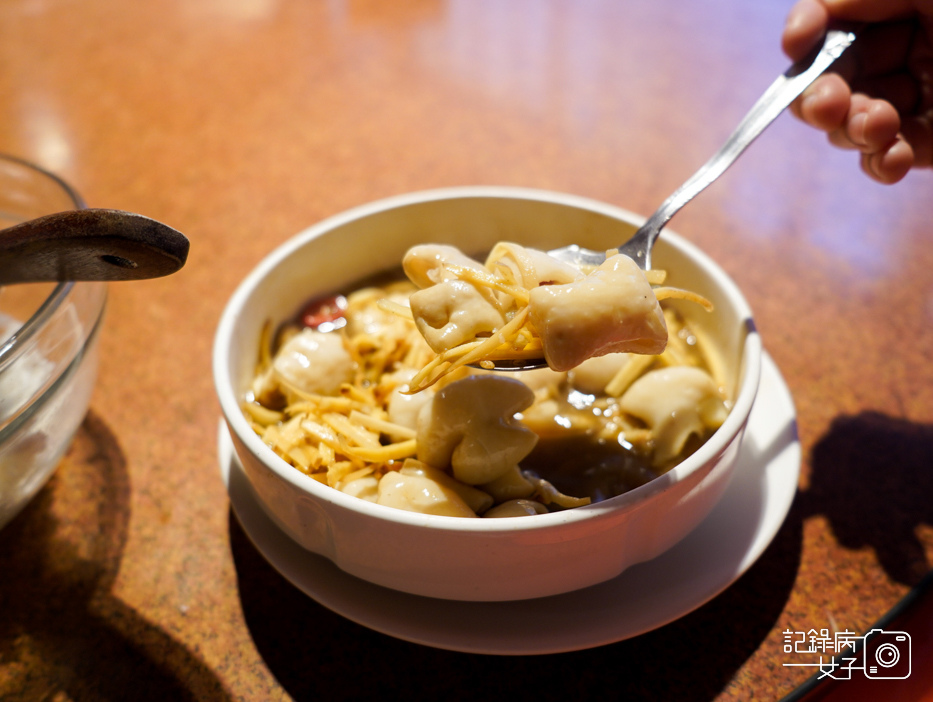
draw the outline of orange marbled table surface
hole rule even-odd
[[[168,223],[189,235],[193,250],[184,271],[167,279],[112,286],[99,378],[89,415],[52,481],[0,537],[0,698],[14,700],[364,698],[392,690],[410,697],[580,699],[617,693],[632,699],[720,700],[778,699],[814,672],[789,665],[782,632],[828,628],[864,631],[911,589],[933,566],[933,322],[933,173],[914,173],[894,188],[872,184],[858,172],[854,156],[830,149],[820,136],[784,115],[725,176],[676,217],[671,227],[715,257],[746,292],[764,342],[794,397],[803,458],[798,493],[782,528],[757,563],[722,594],[682,619],[640,637],[590,650],[546,656],[496,657],[444,651],[398,640],[346,620],[302,594],[265,562],[234,517],[218,469],[217,422],[210,367],[212,332],[229,293],[262,256],[299,230],[353,205],[408,191],[464,184],[514,185],[576,193],[647,215],[720,145],[753,101],[786,65],[777,41],[789,1],[680,3],[549,0],[199,0],[45,2],[8,0],[0,8],[0,151],[27,158],[65,177],[92,206],[133,210]]]

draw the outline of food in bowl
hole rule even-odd
[[[690,299],[712,310],[711,304],[702,297],[677,288],[661,286],[666,274],[660,270],[642,271],[631,257],[610,250],[602,264],[579,269],[540,250],[510,242],[499,242],[481,264],[450,245],[420,245],[408,250],[402,263],[407,276],[419,289],[410,295],[410,313],[419,332],[438,356],[413,379],[411,391],[419,391],[460,366],[476,364],[493,369],[495,361],[546,358],[547,366],[558,371],[568,371],[588,359],[612,353],[660,354],[667,345],[668,335],[659,300],[673,298]]]
[[[499,242],[482,265],[450,245],[421,245],[408,250],[402,265],[411,282],[372,284],[313,301],[293,320],[263,335],[256,375],[242,405],[256,432],[286,463],[332,488],[381,505],[427,514],[463,517],[529,516],[586,505],[620,495],[664,473],[702,444],[724,421],[730,402],[723,382],[713,379],[707,349],[676,309],[663,309],[659,300],[679,298],[713,308],[702,296],[671,287],[652,287],[649,280],[663,284],[664,271],[641,272],[631,259],[618,253],[594,270],[581,271],[529,247]],[[552,367],[510,374],[472,369],[469,364],[542,354]]]
[[[578,232],[577,244],[600,251],[630,238],[641,219],[615,206],[565,194],[513,188],[469,187],[413,193],[371,203],[332,216],[289,239],[260,261],[235,290],[219,321],[213,349],[214,381],[226,426],[220,441],[230,441],[237,460],[228,472],[230,493],[249,494],[287,538],[326,558],[347,573],[385,587],[424,596],[467,601],[503,601],[555,595],[613,579],[630,566],[659,556],[693,530],[715,508],[737,466],[747,421],[757,393],[762,348],[746,301],[727,273],[695,246],[667,229],[653,250],[653,265],[668,272],[668,284],[697,292],[715,305],[714,314],[683,300],[664,301],[680,314],[704,347],[716,350],[707,360],[733,403],[723,423],[694,453],[643,485],[593,504],[517,519],[463,519],[390,508],[337,491],[288,464],[257,436],[241,405],[253,381],[264,328],[291,324],[309,300],[356,289],[400,260],[409,248],[429,240],[483,253],[503,239],[547,250],[567,245],[567,232]],[[595,460],[579,454],[577,464]]]

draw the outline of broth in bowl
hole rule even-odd
[[[263,335],[256,374],[242,406],[256,433],[289,465],[329,487],[370,502],[426,514],[465,517],[530,516],[582,506],[620,495],[655,479],[695,451],[724,422],[730,403],[724,379],[715,377],[709,347],[667,299],[713,306],[696,294],[663,285],[664,271],[642,272],[628,259],[620,264],[613,255],[598,269],[580,271],[549,257],[543,252],[511,243],[499,243],[482,265],[449,246],[417,246],[408,251],[403,262],[409,279],[362,285],[311,301],[293,320]],[[543,352],[553,367],[509,373],[481,369],[493,359],[524,357]],[[609,297],[611,305],[601,304],[595,297]]]
[[[213,368],[218,397],[242,473],[259,505],[283,533],[306,549],[329,559],[345,572],[383,586],[422,596],[471,601],[503,601],[555,595],[606,581],[632,565],[657,557],[693,530],[715,508],[734,471],[758,386],[761,346],[745,298],[724,271],[698,249],[674,233],[666,231],[653,251],[654,264],[669,274],[665,284],[698,293],[715,305],[712,313],[685,299],[662,301],[684,321],[689,346],[702,352],[703,361],[729,408],[722,425],[704,440],[690,439],[673,467],[642,469],[619,466],[614,446],[589,440],[597,433],[581,424],[587,415],[606,414],[597,393],[564,383],[576,370],[562,371],[561,392],[542,424],[560,440],[567,463],[604,462],[592,479],[623,493],[605,499],[595,493],[589,504],[513,519],[461,518],[394,508],[348,494],[327,484],[328,474],[338,480],[383,461],[399,468],[385,474],[423,473],[417,451],[419,427],[396,436],[397,428],[380,423],[381,413],[359,409],[358,389],[308,393],[329,417],[326,423],[312,419],[336,439],[322,453],[347,446],[357,455],[345,465],[304,471],[290,464],[257,434],[251,413],[273,412],[262,425],[284,431],[290,418],[284,404],[243,403],[256,391],[257,349],[284,346],[295,330],[301,333],[300,312],[312,301],[327,301],[309,316],[324,321],[341,312],[342,300],[326,300],[341,292],[350,301],[361,289],[389,284],[372,278],[393,268],[410,248],[431,241],[485,254],[503,240],[547,250],[565,245],[571,235],[580,246],[600,251],[629,239],[640,219],[616,207],[571,195],[513,188],[479,187],[425,191],[374,202],[337,214],[292,237],[265,257],[236,289],[221,316],[214,345]],[[554,469],[546,477],[561,494],[577,499],[577,486],[561,482],[557,452],[551,449],[551,436],[534,425],[528,410],[508,407],[514,398],[507,391],[496,400],[510,437],[534,435],[532,451],[518,460],[524,471]],[[397,397],[439,396],[499,379],[470,370],[467,377],[442,378],[424,393],[396,392]],[[533,378],[509,375],[501,379],[520,398],[546,392]],[[331,320],[324,336],[341,338],[349,321]],[[438,428],[464,421],[453,401]],[[356,433],[363,426],[373,435],[351,448],[345,432]],[[395,458],[383,452],[414,441],[415,453]],[[477,470],[470,480],[483,480],[484,461],[467,462],[461,468]],[[374,354],[389,354],[390,344],[370,344]],[[599,471],[621,475],[615,488]],[[378,303],[386,294],[377,290],[374,308],[385,313]],[[327,380],[336,378],[341,365],[337,360]],[[357,409],[353,420],[336,416]],[[481,483],[464,486],[485,494]],[[362,390],[375,393],[372,379]],[[389,424],[404,424],[386,415]]]

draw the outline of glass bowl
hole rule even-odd
[[[103,318],[107,293],[106,283],[67,282],[55,284],[23,284],[0,288],[0,529],[13,519],[50,478],[88,410],[98,364],[97,341]],[[85,207],[81,197],[60,178],[18,158],[0,155],[0,229],[50,213]]]

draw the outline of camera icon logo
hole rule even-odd
[[[863,659],[864,673],[866,677],[874,679],[907,679],[911,673],[911,637],[904,631],[887,631],[880,629],[873,629],[864,636]]]

